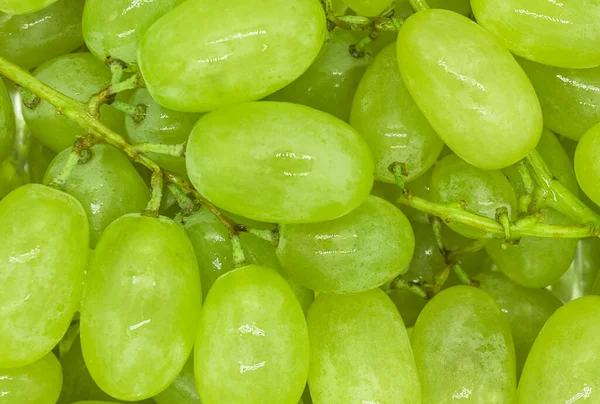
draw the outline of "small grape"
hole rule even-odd
[[[0,403],[5,404],[55,404],[61,391],[62,379],[62,373],[60,365],[54,354],[49,353],[39,360],[23,367],[8,369],[0,369]]]
[[[580,187],[585,193],[596,205],[600,205],[600,189],[598,186],[598,181],[600,178],[600,159],[597,158],[600,153],[600,125],[596,125],[587,131],[578,143],[574,159],[575,174]]]

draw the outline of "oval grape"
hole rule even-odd
[[[0,0],[0,11],[5,13],[12,14],[25,14],[34,12],[42,9],[49,6],[58,0]]]
[[[600,205],[600,188],[598,188],[598,180],[600,177],[600,159],[597,158],[600,154],[600,123],[587,131],[578,143],[574,158],[574,165],[577,181],[583,191],[596,205]]]
[[[53,353],[49,353],[41,359],[31,364],[22,367],[10,369],[0,369],[0,403],[5,404],[55,404],[60,394],[62,382],[62,373],[60,364]]]

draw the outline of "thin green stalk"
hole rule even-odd
[[[165,144],[145,143],[139,143],[132,146],[140,153],[146,153],[150,152],[160,154],[176,157],[184,157],[186,147],[186,143],[169,145]]]
[[[147,113],[147,106],[143,104],[132,105],[118,100],[113,100],[110,104],[110,106],[126,114],[132,118],[134,122],[138,124],[142,122],[145,118]]]
[[[425,10],[430,8],[426,1],[424,0],[409,0],[410,3],[415,13],[421,11]]]
[[[232,245],[233,261],[233,267],[234,269],[248,265],[242,246],[240,242],[238,234],[230,234],[231,241]]]
[[[167,185],[169,189],[175,197],[179,206],[184,217],[188,217],[197,211],[197,207],[195,203],[188,197],[185,191],[175,184],[171,183]]]

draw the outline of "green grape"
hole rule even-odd
[[[600,315],[600,296],[586,296],[568,303],[556,311],[544,325],[532,347],[521,376],[518,392],[518,404],[570,403],[586,402],[591,395],[590,403],[597,402],[596,392],[600,387],[600,375],[598,371],[600,364],[600,357],[596,354],[600,348],[598,337],[600,330],[598,319]]]
[[[377,180],[391,183],[395,182],[394,176],[388,168],[394,162],[404,163],[407,174],[404,179],[408,182],[419,177],[434,164],[444,144],[434,131],[417,106],[408,91],[398,70],[395,45],[391,44],[379,53],[372,65],[368,68],[359,85],[354,98],[350,120],[351,125],[363,136],[370,147],[376,164],[375,176]]]
[[[42,183],[45,174],[52,161],[53,161],[57,154],[42,144],[36,139],[32,139],[31,142],[29,154],[27,160],[28,170],[31,182],[34,183]]]
[[[58,0],[0,0],[0,11],[5,13],[12,14],[26,14],[35,12],[49,6]]]
[[[510,218],[514,220],[516,216],[516,208],[517,202],[515,192],[507,178],[499,170],[485,171],[471,165],[453,154],[441,160],[433,169],[430,192],[432,201],[445,204],[457,204],[464,200],[465,210],[488,218],[495,219],[497,210],[503,208],[507,209]],[[466,225],[451,223],[450,227],[461,235],[472,238],[480,238],[486,235],[484,231],[475,229]]]
[[[84,4],[84,0],[60,0],[48,7],[34,13],[22,15],[17,15],[0,13],[0,54],[6,58],[26,69],[31,69],[52,58],[66,54],[78,48],[84,43],[81,31],[81,22]]]
[[[151,397],[159,393],[170,385],[183,367],[191,351],[201,304],[201,285],[193,249],[183,229],[173,221],[165,217],[152,218],[134,214],[130,214],[117,219],[105,231],[99,241],[89,266],[85,292],[81,309],[81,345],[86,364],[95,382],[108,394],[122,400],[138,400]]]
[[[275,403],[282,404],[296,404],[300,398],[306,383],[309,363],[309,348],[308,333],[303,312],[290,287],[274,270],[256,265],[250,265],[232,271],[219,278],[211,288],[202,311],[194,353],[194,374],[202,402],[210,403],[249,404]]]
[[[191,132],[194,125],[200,117],[200,115],[180,112],[167,109],[161,106],[155,101],[154,101],[146,89],[139,89],[134,91],[129,101],[130,104],[135,105],[143,104],[147,107],[145,119],[140,123],[136,123],[129,115],[125,119],[125,128],[128,139],[132,144],[145,143],[168,144],[180,144],[186,142]],[[155,153],[146,153],[150,158],[162,167],[181,175],[186,175],[185,165],[185,161],[183,157],[176,157]]]
[[[476,167],[488,170],[504,168],[519,161],[535,148],[542,131],[542,112],[534,90],[526,75],[512,56],[494,37],[469,19],[456,13],[438,9],[430,9],[418,13],[406,20],[399,33],[397,44],[398,63],[403,80],[416,103],[441,139],[459,156]]]
[[[49,353],[38,361],[23,367],[8,369],[0,369],[0,403],[5,404],[55,404],[61,390],[62,378],[61,366],[53,353]]]
[[[410,223],[401,211],[387,201],[370,195],[363,204],[346,215],[334,220],[318,223],[280,225],[280,235],[277,253],[283,268],[291,278],[310,289],[327,293],[352,293],[368,290],[382,285],[399,275],[410,262],[414,250],[415,240]]]
[[[323,47],[319,56],[305,73],[287,86],[266,98],[270,101],[286,101],[309,106],[328,113],[346,122],[350,119],[350,111],[354,94],[361,78],[372,59],[367,53],[361,58],[354,57],[349,53],[350,46],[356,44],[365,34],[335,28],[331,33],[329,39]]]
[[[445,290],[434,297],[423,310],[414,327],[411,338],[414,355],[422,386],[423,402],[440,404],[462,402],[489,404],[496,403],[510,404],[514,402],[516,385],[515,351],[508,322],[500,308],[488,294],[476,288],[468,286],[457,286]]]
[[[97,144],[90,149],[91,157],[85,164],[78,164],[73,170],[67,180],[65,191],[81,202],[87,214],[90,227],[90,244],[93,249],[104,230],[116,219],[128,213],[136,213],[144,210],[150,198],[150,193],[144,181],[127,157],[119,150],[109,145]],[[52,162],[42,182],[47,185],[59,176],[69,157],[71,150],[67,149],[60,153]]]
[[[108,57],[118,59],[129,65],[136,65],[138,43],[143,35],[153,23],[184,0],[146,0],[142,1],[122,0],[87,0],[84,7],[82,27],[84,39],[88,48],[99,60],[104,61]]]
[[[574,140],[579,140],[587,130],[600,121],[600,68],[580,69],[567,69],[543,65],[523,59],[516,58],[528,76],[535,89],[543,111],[544,125],[555,132]]]
[[[7,159],[0,162],[0,200],[7,195],[12,191],[17,188],[27,183],[28,183],[26,173],[22,173],[18,167],[14,163],[13,159]]]
[[[180,373],[172,384],[165,390],[153,398],[156,404],[199,404],[201,403],[195,383],[194,376],[194,368],[193,357],[190,357]]]
[[[600,27],[596,24],[600,14],[600,4],[595,0],[584,0],[572,2],[564,2],[552,0],[529,0],[525,2],[518,0],[471,0],[472,10],[479,24],[494,35],[498,40],[512,52],[527,59],[548,65],[569,68],[588,68],[600,65]]]
[[[264,222],[279,223],[319,222],[334,219],[349,212],[361,204],[368,195],[373,183],[373,161],[368,147],[362,138],[347,124],[328,114],[301,105],[275,102],[258,102],[237,105],[214,111],[200,119],[193,130],[187,147],[186,160],[188,173],[192,182],[198,191],[217,206],[239,215]]]
[[[0,201],[0,232],[2,239],[0,246],[0,368],[20,367],[34,362],[46,355],[58,342],[67,329],[80,300],[84,271],[87,264],[89,229],[84,210],[76,199],[65,193],[38,184],[29,184],[16,189]]]
[[[566,302],[573,300],[582,296],[593,294],[599,294],[600,291],[594,290],[596,286],[595,280],[600,269],[600,239],[596,238],[588,238],[579,240],[575,257],[568,271],[555,283],[549,288],[561,301]]]
[[[517,378],[519,377],[528,354],[535,339],[547,320],[562,304],[551,292],[545,289],[531,289],[523,287],[511,281],[500,272],[488,272],[475,277],[480,283],[480,288],[492,296],[507,317],[511,330],[515,347],[517,370]]]
[[[383,403],[402,403],[421,404],[421,396],[418,375],[404,323],[393,304],[382,290],[375,289],[361,293],[346,295],[335,295],[319,294],[309,312],[307,320],[311,344],[311,359],[309,377],[310,391],[314,404]]]
[[[600,188],[598,188],[598,181],[600,178],[600,159],[597,158],[600,153],[600,124],[594,126],[586,132],[578,143],[574,158],[574,167],[577,181],[583,191],[596,205],[600,205]]]
[[[12,150],[16,132],[16,127],[15,116],[13,110],[13,105],[9,94],[3,81],[0,78],[0,161],[8,157]]]
[[[242,102],[258,100],[284,87],[302,75],[316,58],[325,39],[326,19],[321,4],[315,0],[289,0],[285,2],[274,0],[255,0],[250,3],[236,0],[225,0],[217,2],[206,0],[190,0],[168,13],[154,24],[141,39],[138,51],[138,63],[149,91],[154,99],[163,106],[175,110],[191,112],[206,112],[217,108]],[[227,18],[223,18],[223,10],[227,10]]]
[[[432,8],[439,8],[453,11],[468,17],[471,12],[470,0],[427,0],[427,4]],[[410,4],[409,0],[397,0],[394,16],[404,19],[413,14],[413,10]]]
[[[379,15],[392,6],[393,2],[390,0],[343,0],[345,4],[349,7],[359,15],[370,17],[374,17]]]
[[[101,62],[95,59],[91,53],[76,53],[58,57],[46,62],[37,68],[33,74],[35,78],[66,95],[82,102],[87,102],[89,97],[111,84],[111,74],[108,68]],[[71,146],[74,142],[77,136],[84,136],[87,132],[73,121],[57,112],[55,107],[46,101],[42,101],[32,109],[27,107],[23,107],[23,115],[28,126],[36,138],[46,146],[57,153]],[[122,132],[123,122],[123,114],[108,105],[104,105],[100,110],[102,117],[102,122],[118,132]]]

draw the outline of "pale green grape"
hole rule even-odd
[[[326,30],[326,19],[321,4],[315,0],[291,0],[283,2],[276,0],[256,0],[249,2],[234,0],[224,0],[217,2],[209,0],[189,0],[165,15],[149,29],[140,42],[138,52],[138,63],[152,97],[163,106],[179,111],[202,112],[241,102],[258,100],[286,86],[305,72],[317,56],[324,41]],[[223,10],[227,10],[227,17],[223,18]]]
[[[517,162],[534,149],[542,133],[542,112],[534,90],[526,75],[512,56],[494,37],[469,19],[456,13],[438,9],[430,9],[418,13],[406,20],[399,33],[397,44],[398,63],[403,80],[416,103],[441,139],[458,155],[471,164],[482,169],[500,169]]]
[[[507,178],[498,170],[484,171],[469,164],[455,155],[450,155],[441,160],[435,167],[432,174],[430,194],[432,201],[445,204],[457,204],[464,200],[466,210],[491,219],[495,219],[497,210],[501,208],[507,209],[510,219],[514,219],[516,215],[516,206],[517,202],[515,192]],[[475,229],[466,225],[452,223],[448,225],[458,233],[471,238],[479,238],[485,235],[484,231]]]
[[[276,223],[318,222],[335,219],[349,212],[361,204],[368,195],[373,183],[373,160],[367,145],[349,125],[328,114],[301,105],[275,102],[255,102],[223,108],[206,115],[198,121],[191,134],[186,153],[187,170],[191,180],[198,191],[216,205],[233,213],[259,221]]]
[[[99,144],[94,146],[90,149],[91,157],[85,164],[78,164],[73,170],[67,180],[65,191],[79,200],[86,211],[90,227],[90,244],[93,249],[102,233],[113,221],[127,213],[138,213],[144,210],[150,198],[150,193],[144,181],[127,157],[119,150],[111,146]],[[67,148],[54,159],[48,169],[43,182],[47,184],[56,179],[63,169],[71,151]]]
[[[379,53],[372,65],[368,68],[359,85],[354,98],[350,120],[351,125],[365,138],[373,154],[376,166],[375,176],[376,180],[392,183],[396,180],[388,167],[395,162],[404,163],[408,174],[404,179],[408,182],[420,176],[434,164],[444,145],[418,108],[407,89],[398,70],[395,45],[391,44]]]
[[[600,13],[600,4],[595,0],[565,1],[545,0],[529,0],[525,2],[518,0],[471,0],[472,9],[478,23],[497,37],[497,39],[513,53],[531,60],[548,65],[572,68],[586,68],[600,65],[600,28],[597,23]]]
[[[515,398],[516,382],[515,351],[508,322],[500,308],[488,294],[476,288],[468,286],[458,286],[444,290],[434,297],[425,307],[414,326],[411,338],[414,355],[422,386],[423,402],[440,404],[460,402],[487,404],[512,404]]]
[[[469,16],[471,12],[470,0],[427,0],[427,4],[432,8],[441,8],[459,13],[465,16]],[[395,16],[404,19],[413,14],[413,10],[410,4],[409,0],[396,0]]]
[[[600,356],[596,355],[600,348],[598,336],[600,329],[598,319],[600,315],[600,296],[586,296],[568,303],[556,311],[544,325],[532,347],[521,376],[518,392],[518,404],[585,403],[590,398],[589,403],[597,403],[597,391],[600,387],[600,374],[597,370],[600,366]]]
[[[319,56],[304,74],[282,89],[265,98],[270,101],[285,101],[305,105],[331,114],[347,122],[350,117],[350,111],[355,91],[368,65],[372,59],[368,52],[361,58],[352,57],[349,50],[350,46],[355,44],[366,34],[349,31],[336,28],[332,31],[328,40],[323,47]]]
[[[195,383],[194,376],[194,370],[193,357],[190,357],[180,373],[172,384],[165,390],[153,398],[156,404],[199,404],[201,403]]]
[[[0,232],[2,239],[0,246],[0,368],[9,368],[27,365],[43,357],[57,344],[68,327],[80,300],[84,271],[87,264],[89,229],[85,213],[80,203],[68,194],[38,184],[29,184],[16,189],[0,201]]]
[[[84,44],[81,28],[81,22],[84,4],[84,0],[60,0],[48,7],[34,13],[22,15],[17,15],[0,13],[0,55],[27,69],[35,67],[52,58],[66,54]]]
[[[410,262],[414,250],[415,242],[414,236],[410,223],[401,211],[387,201],[370,195],[365,202],[353,211],[337,219],[320,223],[280,225],[280,236],[277,253],[283,268],[290,277],[310,289],[327,293],[352,293],[373,289],[391,280],[401,273]]]
[[[89,97],[106,87],[110,84],[111,76],[109,69],[101,62],[95,59],[91,53],[75,53],[54,58],[38,67],[33,74],[37,79],[66,95],[82,102],[88,101]],[[45,101],[41,101],[34,109],[23,106],[23,115],[27,124],[34,136],[46,146],[58,153],[65,149],[73,144],[77,136],[84,136],[87,132],[77,124],[57,112],[55,107]],[[105,104],[100,110],[102,122],[121,133],[123,117],[122,113]]]
[[[568,271],[555,283],[551,285],[550,290],[560,299],[564,302],[567,302],[586,295],[595,294],[600,294],[598,287],[597,275],[600,269],[600,239],[596,238],[588,238],[579,240],[575,257]]]
[[[180,112],[170,110],[159,105],[150,95],[146,89],[139,89],[134,92],[129,100],[129,104],[136,105],[142,104],[147,107],[145,119],[140,123],[136,123],[129,115],[125,119],[125,127],[128,139],[132,144],[145,143],[168,144],[178,144],[186,142],[191,132],[194,125],[198,120],[201,115]],[[149,157],[162,167],[166,169],[182,175],[186,175],[185,165],[185,161],[183,157],[176,157],[155,153],[146,153]]]
[[[9,94],[3,81],[0,78],[0,161],[1,161],[9,156],[12,150],[15,137],[16,127],[15,116],[13,110],[13,105]]]
[[[54,354],[49,353],[38,361],[23,367],[8,369],[0,369],[0,403],[5,404],[55,404],[60,392],[62,383],[62,376],[61,367]]]
[[[586,132],[579,142],[576,151],[574,158],[574,164],[575,172],[579,185],[583,191],[596,205],[600,205],[600,189],[597,184],[600,178],[600,160],[598,157],[600,154],[600,124],[594,126]]]
[[[381,403],[402,403],[421,404],[421,396],[418,375],[404,323],[393,304],[382,290],[375,289],[361,293],[346,295],[335,295],[319,294],[309,312],[307,320],[311,344],[311,359],[309,377],[310,391],[314,404]]]
[[[535,89],[543,111],[544,125],[555,132],[574,140],[579,140],[587,130],[600,121],[600,68],[580,69],[569,69],[547,66],[523,59],[516,58],[528,76]]]
[[[42,9],[56,2],[58,0],[0,0],[0,11],[5,13],[12,14],[25,14],[34,12]]]
[[[27,163],[30,179],[32,183],[42,183],[45,174],[52,161],[53,161],[57,154],[42,144],[36,139],[32,139],[31,142]]]
[[[309,363],[309,345],[307,328],[303,312],[290,287],[274,270],[256,265],[250,265],[232,271],[219,278],[210,290],[203,308],[194,352],[194,372],[201,399],[203,403],[254,404],[272,403],[285,404],[296,404],[300,398],[306,383]]]
[[[343,0],[349,7],[359,15],[373,17],[380,15],[384,11],[392,6],[392,0]]]
[[[480,283],[480,288],[492,296],[508,319],[514,342],[515,347],[517,370],[517,376],[520,376],[524,364],[532,344],[545,323],[548,319],[562,304],[559,299],[546,289],[532,289],[523,287],[511,281],[500,272],[487,272],[475,277]],[[539,255],[544,254],[540,251]]]
[[[173,221],[165,217],[154,218],[131,214],[122,217],[113,222],[102,235],[89,265],[86,289],[81,308],[81,344],[84,358],[91,375],[101,389],[120,400],[136,400],[148,398],[157,394],[173,382],[185,363],[191,351],[201,304],[201,285],[193,249],[183,229]]]

